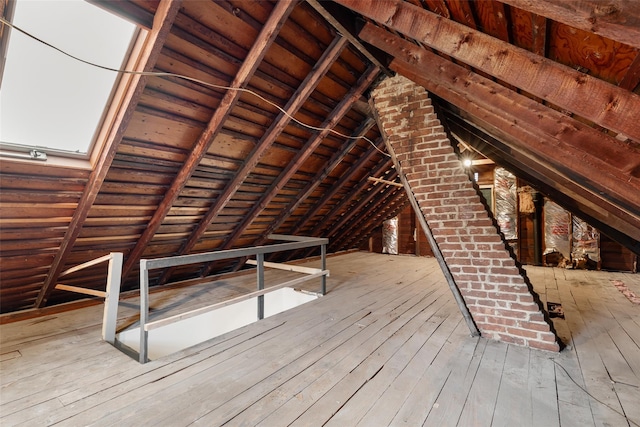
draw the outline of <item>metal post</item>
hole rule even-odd
[[[123,260],[123,253],[111,253],[108,268],[105,302],[102,330],[102,339],[114,345],[115,340],[117,317],[121,279]]]
[[[139,357],[139,361],[142,365],[147,362],[148,348],[148,333],[145,329],[145,326],[148,321],[149,311],[148,289],[149,287],[147,261],[145,258],[140,261],[140,336]]]
[[[259,252],[256,256],[257,264],[257,289],[260,290],[264,289],[264,254]],[[257,314],[258,320],[264,319],[264,295],[257,296]]]
[[[327,268],[326,263],[326,245],[324,244],[322,245],[321,246],[321,268],[324,272]],[[321,276],[321,295],[325,295],[326,293],[326,275]]]

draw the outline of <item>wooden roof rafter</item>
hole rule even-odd
[[[384,142],[381,137],[374,142],[374,146],[370,148],[368,152],[363,155],[341,176],[339,181],[334,185],[331,190],[324,194],[314,205],[295,225],[288,234],[296,234],[303,230],[306,224],[315,218],[323,207],[331,200],[361,171],[365,164],[369,163],[375,156],[379,154],[378,150],[384,148]],[[359,183],[353,188],[326,214],[322,216],[322,220],[317,223],[309,232],[305,231],[305,235],[313,236],[317,236],[321,228],[342,209],[347,205],[353,201],[360,191],[369,185],[368,179],[361,179]],[[391,167],[392,163],[391,158],[383,157],[369,172],[370,176],[375,176],[382,175]],[[286,260],[295,259],[303,250],[299,250],[288,254]]]
[[[318,187],[324,180],[354,147],[360,138],[364,137],[367,132],[376,124],[373,118],[367,117],[351,136],[351,139],[338,150],[334,154],[327,162],[324,168],[320,169],[316,175],[310,179],[308,183],[294,199],[285,207],[281,211],[277,218],[271,222],[268,227],[257,240],[255,244],[261,245],[268,241],[268,235],[275,233],[278,229]],[[234,270],[238,269],[246,262],[246,258],[243,258],[235,265]]]
[[[407,198],[404,188],[398,188],[394,190],[390,189],[384,193],[384,197],[376,203],[374,209],[367,210],[367,215],[357,218],[358,223],[349,224],[349,228],[354,227],[362,231],[356,234],[345,232],[336,239],[334,245],[329,247],[337,251],[358,247],[364,239],[370,236],[371,232],[384,221],[397,216],[410,200]]]
[[[47,276],[34,304],[34,308],[40,308],[45,305],[49,296],[55,287],[59,276],[65,266],[66,259],[73,247],[87,218],[89,211],[93,205],[114,159],[119,145],[145,88],[148,76],[136,75],[130,75],[130,80],[106,142],[86,185],[85,189],[71,220],[64,238],[60,245]],[[181,6],[181,0],[161,0],[153,20],[152,28],[146,39],[144,47],[138,59],[136,71],[152,71]]]
[[[581,182],[590,183],[594,194],[603,193],[613,202],[632,210],[638,209],[637,202],[634,207],[634,196],[640,189],[640,180],[635,175],[640,167],[640,152],[588,126],[501,86],[452,63],[443,60],[436,55],[426,51],[418,53],[413,45],[370,24],[364,28],[360,36],[380,46],[385,44],[388,51],[399,55],[392,63],[392,69],[413,79],[442,98],[467,111],[494,121],[504,132],[525,138],[528,142],[521,145],[523,150],[537,153],[542,162],[554,162],[560,167],[572,169],[572,173],[580,177]],[[594,167],[603,172],[594,183],[590,175]],[[414,66],[416,55],[420,56],[419,66]],[[558,160],[562,152],[562,163]],[[499,117],[494,111],[501,111]]]
[[[380,138],[374,141],[374,145],[364,154],[340,177],[340,181],[333,185],[331,189],[323,195],[321,199],[296,223],[289,233],[294,234],[298,233],[305,225],[309,220],[313,219],[322,207],[330,200],[360,171],[362,167],[372,159],[384,146],[384,141]],[[376,170],[371,172],[373,173],[378,172],[380,168],[373,168]]]
[[[269,227],[265,235],[275,232],[282,224],[321,184],[327,177],[342,161],[346,156],[355,146],[360,138],[364,137],[367,132],[375,125],[375,121],[371,118],[367,118],[351,136],[351,139],[345,144],[330,158],[325,167],[318,172],[296,198],[278,217]]]
[[[393,217],[391,214],[397,210],[395,202],[406,195],[404,188],[388,185],[381,189],[371,198],[370,203],[363,205],[358,211],[358,215],[352,215],[350,220],[336,226],[331,233],[337,236],[330,243],[329,248],[334,251],[347,249],[354,246],[359,237],[363,237],[370,231],[369,227],[373,228],[380,225],[382,221]],[[356,234],[349,232],[353,229],[362,230],[362,234]]]
[[[635,116],[640,109],[640,96],[588,75],[450,20],[444,19],[433,13],[400,0],[381,0],[374,2],[359,0],[334,0],[346,7],[428,46],[467,64],[498,79],[572,112],[616,133],[621,133],[636,141],[640,141],[640,123]],[[419,55],[409,62],[420,61]]]
[[[378,67],[371,65],[367,69],[320,126],[321,130],[309,139],[282,171],[261,198],[253,206],[233,232],[229,234],[219,249],[224,250],[233,247],[234,243],[267,206],[319,146],[325,137],[330,134],[343,117],[347,114],[354,104],[377,77],[380,71]],[[213,263],[204,268],[204,276],[210,274]]]
[[[369,182],[370,186],[367,193],[362,195],[362,196],[354,205],[350,206],[347,212],[328,228],[327,235],[333,235],[340,229],[357,214],[366,211],[365,207],[367,207],[372,201],[377,200],[371,204],[375,206],[387,191],[388,190],[395,191],[399,188],[394,186]],[[384,179],[389,181],[393,181],[398,176],[397,172],[394,168]]]
[[[510,5],[573,27],[597,34],[628,45],[640,48],[640,3],[632,0],[609,0],[605,2],[597,0],[564,1],[542,0],[501,0],[502,2]]]
[[[242,92],[234,89],[228,89],[206,127],[198,139],[164,197],[135,246],[130,252],[124,264],[122,274],[123,279],[127,277],[141,257],[148,244],[156,233],[189,179],[198,166],[216,136],[220,131],[224,122],[230,114],[233,107],[239,99]],[[275,41],[280,29],[297,3],[295,0],[284,0],[277,3],[267,21],[258,35],[244,61],[230,85],[231,88],[243,88],[248,84],[261,62],[268,49]]]
[[[291,117],[295,115],[311,95],[322,79],[347,45],[348,41],[341,36],[337,35],[296,91],[284,107],[286,114],[281,112],[258,142],[241,166],[234,174],[215,201],[210,207],[178,251],[177,255],[188,253],[205,233],[208,227],[228,204],[242,185],[248,175],[258,164],[260,160],[266,152],[274,143],[276,139],[291,121]],[[161,277],[159,283],[166,283],[173,270],[167,268]]]

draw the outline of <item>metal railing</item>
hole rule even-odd
[[[256,297],[258,301],[257,318],[261,320],[264,316],[264,295],[275,290],[296,285],[315,278],[321,278],[321,295],[326,294],[326,277],[330,274],[326,267],[326,247],[329,239],[271,234],[268,239],[288,242],[283,243],[246,248],[154,259],[140,259],[140,332],[139,363],[146,363],[148,359],[148,334],[151,330],[205,313],[216,309],[225,306]],[[257,265],[257,291],[248,293],[231,299],[151,322],[149,320],[149,271],[156,269],[166,268],[190,264],[211,262],[227,259],[248,257],[256,255],[256,260],[247,260],[247,264]],[[264,254],[310,247],[321,246],[321,268],[317,269],[293,265],[264,262]],[[295,279],[264,289],[264,267],[287,270],[306,274],[306,276]]]
[[[58,277],[62,277],[95,265],[108,261],[108,270],[106,287],[106,291],[102,291],[75,286],[62,284],[56,284],[55,289],[100,297],[105,299],[102,328],[102,339],[114,345],[115,341],[117,317],[118,304],[120,289],[123,260],[123,253],[115,252],[109,254],[70,268],[62,272]]]

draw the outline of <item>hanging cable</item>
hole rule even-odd
[[[335,135],[347,139],[363,139],[369,143],[372,147],[384,155],[390,157],[390,155],[377,147],[374,142],[365,136],[357,137],[346,135],[331,128],[323,128],[314,126],[303,122],[295,118],[280,106],[257,93],[249,89],[243,88],[233,87],[211,83],[195,78],[179,74],[168,72],[156,72],[134,71],[114,68],[94,63],[90,61],[77,57],[35,36],[0,17],[0,22],[36,41],[72,59],[93,67],[116,73],[154,77],[173,77],[193,82],[210,88],[224,90],[233,90],[249,94],[274,107],[291,120],[308,129],[315,131],[321,132],[326,130]]]

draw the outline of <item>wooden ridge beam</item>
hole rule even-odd
[[[379,69],[375,66],[370,66],[359,79],[355,86],[353,86],[345,96],[320,126],[323,130],[311,137],[288,164],[257,203],[255,203],[248,214],[244,216],[242,221],[226,239],[220,248],[222,250],[230,248],[252,222],[263,211],[289,180],[318,147],[325,138],[351,108],[354,102],[358,100],[362,94],[373,82],[379,74]]]
[[[360,34],[365,40],[385,46],[387,50],[398,55],[390,67],[465,111],[490,123],[494,130],[509,135],[513,148],[533,156],[540,162],[550,165],[591,191],[595,195],[623,208],[637,217],[640,207],[637,195],[640,191],[640,151],[628,145],[526,97],[509,90],[487,79],[426,51],[417,52],[415,45],[370,24]],[[398,58],[415,57],[416,53],[422,56],[418,64],[406,62]]]
[[[224,189],[207,211],[196,227],[179,249],[177,255],[188,253],[197,243],[212,222],[226,206],[241,186],[249,173],[257,166],[260,160],[291,120],[291,116],[295,115],[311,95],[319,83],[347,45],[346,39],[338,34],[333,40],[284,107],[286,114],[281,112],[258,142],[242,165],[234,174],[232,179],[226,184]],[[166,269],[160,278],[159,284],[166,283],[174,269]]]
[[[199,137],[180,170],[167,190],[164,197],[135,246],[130,252],[123,267],[122,275],[123,281],[139,261],[148,244],[152,239],[183,189],[222,127],[242,93],[234,88],[244,88],[249,82],[269,48],[275,40],[281,28],[296,4],[296,0],[282,0],[276,3],[267,21],[258,35],[244,61],[230,85],[233,89],[228,89],[206,127]]]
[[[636,119],[640,110],[640,96],[626,90],[480,32],[448,19],[443,19],[434,13],[400,0],[380,0],[373,2],[365,0],[334,0],[346,7],[388,27],[507,83],[572,112],[616,133],[621,133],[640,143],[640,121]],[[411,49],[412,57],[404,56],[409,64],[425,64],[426,49]]]
[[[514,7],[533,13],[576,28],[600,35],[607,38],[632,46],[640,48],[640,3],[636,0],[565,0],[561,1],[547,0],[501,0],[502,2]]]
[[[82,196],[75,210],[64,237],[56,254],[48,274],[34,304],[35,309],[43,307],[57,283],[58,278],[64,267],[65,262],[77,239],[116,155],[117,150],[145,88],[148,77],[139,75],[128,75],[129,82],[121,103],[121,107],[117,112],[103,148],[90,175]],[[164,0],[160,2],[154,17],[152,29],[148,35],[146,41],[135,68],[136,71],[152,71],[160,54],[163,46],[181,6],[181,0]]]

